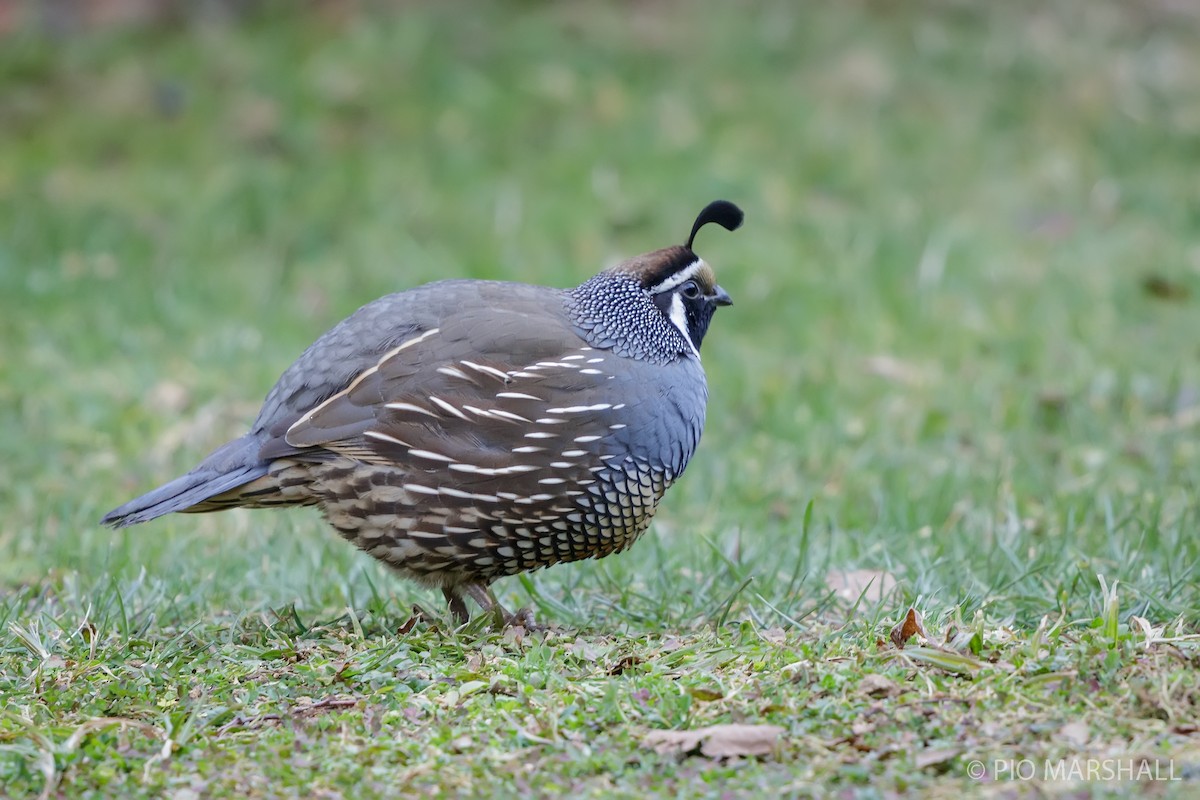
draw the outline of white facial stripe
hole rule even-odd
[[[696,273],[706,266],[702,258],[697,260],[649,290],[650,294],[658,294],[670,290],[695,277]]]
[[[670,320],[680,332],[694,355],[699,359],[699,354],[691,338],[688,328],[686,315],[682,298],[678,295],[673,295],[669,317]]]

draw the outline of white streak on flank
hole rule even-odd
[[[536,420],[537,424],[543,424],[547,425],[556,424],[562,424],[568,421],[564,419],[552,418],[546,417],[548,418],[540,418]]]
[[[464,404],[463,409],[466,411],[472,412],[478,416],[491,417],[492,415],[490,411],[481,409],[470,405]]]
[[[541,431],[535,431],[524,435],[524,438],[541,439],[556,438],[557,434]]]
[[[468,499],[492,502],[497,502],[499,498],[493,495],[472,493],[448,487],[441,487],[439,493],[444,496],[453,497],[463,499]],[[473,531],[473,529],[457,529],[461,532],[468,533]],[[444,528],[448,532],[454,532],[449,528]]]
[[[452,463],[456,460],[452,458],[432,451],[418,449],[409,449],[408,454],[415,457]]]
[[[475,532],[476,529],[454,526],[444,526],[442,531],[446,534],[467,534]]]
[[[467,464],[457,464],[450,464],[450,469],[462,472],[487,476],[494,476],[514,474],[536,471],[539,467],[531,465],[516,465],[500,468],[485,468]]]
[[[418,530],[411,530],[406,533],[411,538],[436,539],[444,538],[444,534]]]
[[[705,266],[705,262],[701,258],[693,262],[683,269],[675,273],[654,287],[648,290],[650,294],[657,294],[671,290],[692,278]]]
[[[508,373],[490,366],[479,364],[463,359],[460,363],[481,373],[490,375],[504,381],[508,380]]]
[[[541,402],[541,398],[528,394],[517,392],[500,392],[496,394],[497,398],[530,400]]]
[[[530,499],[536,502],[543,502],[551,500],[555,497],[550,494],[535,494],[530,496]]]
[[[527,378],[536,378],[541,377],[533,372],[525,371],[515,371],[510,373],[509,373],[512,377]]]
[[[581,352],[585,352],[593,350],[593,348],[589,346],[584,346],[579,348],[580,353]]]
[[[309,411],[294,422],[285,433],[284,440],[289,444],[296,444],[288,439],[289,434],[310,422],[313,417],[332,404],[351,393],[364,380],[377,372],[382,365],[406,348],[417,344],[438,333],[440,329],[433,328],[418,336],[406,341],[383,355],[375,365],[365,370],[352,380],[346,388],[332,396]]]
[[[588,368],[580,370],[581,374],[590,375],[598,375],[605,374],[600,370],[591,368]]]
[[[546,368],[561,368],[578,369],[577,365],[567,362],[538,362],[533,366],[528,367],[525,369]]]
[[[547,409],[547,413],[553,414],[572,413],[583,413],[597,411],[608,410],[612,408],[612,404],[603,403],[587,406],[577,406],[554,408]]]
[[[622,423],[616,423],[618,424],[613,424],[608,427],[612,430],[618,430],[623,429],[627,427],[627,425]]]
[[[409,447],[408,443],[386,434],[376,431],[368,430],[364,432],[364,436],[381,441],[399,445],[405,447]]]
[[[569,458],[574,458],[588,454],[587,451],[579,449],[573,449],[564,451],[560,454],[562,457]]]
[[[699,359],[699,354],[693,342],[689,333],[682,297],[677,294],[672,297],[669,318],[673,325],[679,330],[692,353]]]
[[[429,398],[431,402],[446,411],[463,420],[469,421],[469,419],[466,415],[449,403],[435,396],[430,396]]]
[[[454,367],[438,367],[437,372],[450,377],[466,380],[471,380],[466,374]]]
[[[586,357],[582,355],[571,355],[569,356],[565,356],[560,359],[563,361],[569,361],[580,360]]]
[[[513,448],[511,452],[519,454],[528,454],[543,451],[545,448],[537,446],[523,446],[519,447]]]
[[[439,493],[437,489],[416,484],[405,483],[401,487],[411,493],[415,493],[432,495],[436,495]]]
[[[591,364],[602,363],[605,359],[602,357],[596,357],[594,358],[588,359],[586,363]]]
[[[549,464],[550,468],[555,468],[562,469],[571,468],[575,465],[570,462],[554,461]]]
[[[491,416],[507,419],[518,422],[528,423],[531,421],[526,418],[514,413],[500,409],[491,409],[490,412]]]
[[[613,406],[611,410],[618,410],[622,409],[626,407],[626,404],[622,403],[620,403]]]
[[[595,435],[589,435],[577,437],[573,440],[578,443],[584,443],[596,441],[603,437]]]
[[[547,478],[539,479],[537,483],[544,485],[556,485],[561,484],[567,482],[562,478],[550,477],[552,478]]]
[[[436,413],[407,402],[397,402],[385,404],[385,408],[401,411],[408,411],[422,414],[433,417],[438,417]]]

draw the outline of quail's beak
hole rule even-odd
[[[718,285],[715,288],[715,294],[713,297],[713,302],[718,306],[729,306],[733,305],[732,299],[726,291]]]

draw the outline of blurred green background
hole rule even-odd
[[[737,303],[717,317],[703,352],[712,394],[705,443],[635,555],[558,568],[498,587],[507,603],[537,602],[541,615],[576,626],[688,626],[728,613],[776,622],[829,608],[826,572],[863,567],[896,575],[900,599],[1031,622],[1046,614],[1095,610],[1098,573],[1124,581],[1134,614],[1195,622],[1200,354],[1196,318],[1200,268],[1200,16],[1190,4],[1164,2],[663,2],[610,3],[103,3],[0,3],[0,586],[15,620],[57,595],[116,597],[156,619],[179,621],[294,603],[306,614],[377,600],[399,617],[412,601],[438,607],[434,594],[398,581],[339,541],[311,511],[176,517],[118,533],[96,525],[102,512],[182,471],[248,424],[276,376],[317,334],[374,297],[448,275],[571,286],[620,258],[683,240],[695,212],[718,196],[743,205],[748,223],[733,236],[707,230],[697,245]]]

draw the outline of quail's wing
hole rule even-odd
[[[412,478],[405,483],[411,491],[452,492],[494,494],[496,486],[525,497],[559,494],[562,483],[588,483],[589,472],[604,468],[608,459],[625,457],[628,422],[642,404],[656,401],[651,383],[617,379],[618,356],[587,346],[566,320],[542,311],[491,308],[444,317],[438,326],[413,335],[384,354],[345,387],[293,422],[281,436],[291,452],[330,451],[366,462],[393,465]]]

